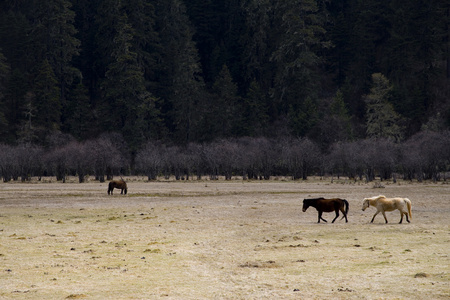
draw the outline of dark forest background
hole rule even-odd
[[[437,172],[449,170],[450,91],[450,2],[442,0],[285,0],[145,0],[0,0],[0,141],[2,149],[0,164],[4,180],[34,174],[77,173],[81,178],[87,173],[102,174],[144,172],[152,179],[155,173],[238,174],[254,177],[285,173],[303,179],[313,172],[332,172],[372,179],[375,173],[387,179],[396,169],[408,177],[437,177]],[[367,153],[384,145],[379,151],[395,150],[389,170],[376,169],[362,158],[358,166],[349,167],[362,148]],[[27,171],[7,164],[26,156],[47,153],[46,163]],[[409,171],[406,165],[413,143],[422,145],[415,159],[424,164]],[[230,159],[236,153],[232,167],[212,156],[226,153]],[[260,159],[258,171],[241,155]],[[321,157],[306,167],[307,157],[312,151]],[[437,162],[429,162],[424,158],[438,155]],[[382,152],[377,152],[370,157],[375,162]],[[264,159],[269,169],[264,171]]]

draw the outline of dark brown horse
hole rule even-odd
[[[121,189],[121,194],[127,194],[127,186],[126,182],[122,179],[123,180],[113,180],[109,182],[108,189],[108,195],[111,194],[112,196],[114,188]]]
[[[329,199],[321,198],[316,198],[312,199],[303,199],[303,213],[307,210],[309,206],[315,207],[318,212],[318,222],[319,224],[321,219],[326,222],[328,222],[322,218],[322,212],[331,212],[335,211],[336,215],[332,222],[333,223],[337,219],[339,215],[339,211],[343,212],[343,216],[341,219],[345,217],[346,222],[348,222],[347,216],[349,208],[349,204],[347,200],[338,198]]]

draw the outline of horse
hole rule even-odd
[[[347,200],[338,198],[329,199],[321,198],[316,198],[312,199],[303,199],[303,207],[302,211],[305,212],[309,206],[315,207],[318,212],[318,222],[319,224],[321,219],[326,222],[328,222],[322,218],[322,212],[330,212],[335,211],[336,215],[332,222],[333,224],[339,215],[339,209],[343,213],[343,217],[341,219],[345,218],[346,222],[348,222],[347,216],[349,209],[349,204]]]
[[[120,180],[113,180],[109,182],[108,189],[108,195],[111,194],[112,196],[114,188],[121,189],[121,194],[127,194],[127,186],[126,182],[122,179]]]
[[[383,195],[378,195],[380,196],[376,196],[369,198],[364,198],[363,203],[362,210],[365,211],[369,206],[373,206],[377,208],[377,210],[372,219],[370,223],[373,223],[374,219],[379,212],[382,212],[386,223],[388,223],[385,213],[385,211],[393,211],[397,209],[400,211],[401,218],[399,224],[401,224],[403,220],[403,215],[405,215],[408,223],[411,221],[407,218],[409,213],[409,218],[412,218],[411,209],[411,201],[407,198],[387,198]]]

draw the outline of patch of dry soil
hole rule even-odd
[[[106,194],[107,184],[93,181],[86,183],[0,183],[0,299],[305,299],[449,299],[450,211],[450,184],[384,183],[385,189],[376,189],[370,184],[314,180],[295,182],[284,180],[262,181],[226,181],[146,182],[139,178],[128,178],[129,193],[124,197],[117,189],[112,197]],[[378,195],[407,197],[412,200],[413,214],[411,223],[398,224],[401,215],[397,212],[386,213],[390,224],[385,224],[381,214],[370,224],[375,208],[361,212],[362,198]],[[350,202],[349,224],[339,218],[334,224],[317,224],[317,213],[312,207],[304,213],[300,210],[302,199],[319,196],[345,198]],[[331,222],[334,214],[326,213],[323,217]]]

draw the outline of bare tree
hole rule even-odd
[[[137,153],[136,158],[136,171],[141,172],[147,176],[149,181],[156,180],[158,175],[161,171],[163,167],[163,154],[164,147],[160,142],[151,141],[146,143],[144,147]]]
[[[120,174],[125,165],[125,160],[121,152],[114,141],[108,136],[102,136],[96,139],[87,141],[85,145],[88,154],[91,158],[92,165],[96,179],[101,182],[105,182],[105,174],[107,177],[107,179],[112,179],[113,174]]]
[[[194,171],[196,175],[198,180],[201,180],[202,176],[205,175],[206,171],[206,162],[205,145],[203,144],[189,143],[186,151],[189,153],[192,165],[193,171]]]
[[[42,160],[43,152],[42,148],[36,145],[28,144],[21,144],[15,147],[15,153],[17,165],[21,178],[22,182],[30,180],[31,176],[33,176],[38,170],[42,168]]]
[[[88,173],[93,171],[93,159],[90,155],[89,149],[87,143],[73,142],[66,146],[67,150],[69,154],[69,164],[71,172],[77,175],[79,183],[85,182],[85,178]]]
[[[66,145],[54,149],[46,154],[44,160],[48,170],[50,174],[54,174],[57,180],[65,183],[69,170],[70,162],[70,154],[69,147]]]
[[[351,158],[349,149],[350,143],[346,142],[338,142],[333,144],[328,155],[327,155],[325,160],[326,164],[325,169],[332,174],[332,178],[335,174],[339,180],[341,175],[346,175],[351,178],[354,176],[350,167],[350,162]]]
[[[274,171],[276,163],[279,159],[279,152],[277,143],[273,140],[263,137],[257,138],[250,138],[246,147],[249,160],[249,178],[257,178],[262,179],[269,180]]]
[[[283,148],[282,152],[282,157],[285,165],[286,165],[289,172],[294,180],[300,179],[306,180],[311,171],[319,165],[320,151],[319,147],[313,142],[307,138],[299,138],[295,139],[290,139],[285,142]]]
[[[4,182],[8,182],[12,180],[17,172],[17,157],[15,149],[15,147],[9,145],[1,144],[0,145],[0,174],[2,177]]]
[[[401,163],[407,179],[412,180],[415,176],[419,182],[425,179],[430,179],[436,182],[440,179],[441,172],[447,171],[450,160],[450,150],[450,131],[445,131],[440,133],[429,131],[421,131],[402,144],[401,151]]]

